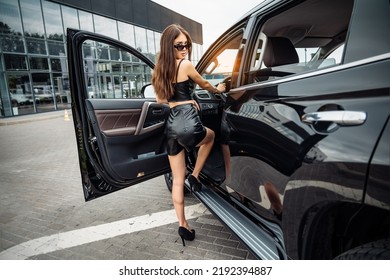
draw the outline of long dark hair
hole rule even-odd
[[[183,28],[179,25],[173,24],[165,28],[161,36],[160,43],[160,52],[158,55],[156,64],[153,73],[151,81],[154,87],[155,91],[159,98],[169,100],[173,95],[173,83],[175,82],[176,72],[176,54],[173,45],[174,40],[181,34],[183,34],[186,36],[189,48],[188,49],[188,59],[191,60],[192,42],[191,38],[188,32]]]

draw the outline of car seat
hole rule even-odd
[[[263,63],[267,68],[259,69],[255,74],[255,80],[256,82],[267,80],[271,77],[281,77],[289,75],[294,74],[294,72],[275,70],[273,70],[273,67],[281,66],[282,65],[295,64],[299,63],[299,58],[295,48],[291,41],[287,38],[283,37],[268,37],[266,46],[263,57]]]

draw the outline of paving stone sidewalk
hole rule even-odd
[[[73,231],[97,227],[155,213],[162,213],[173,209],[170,194],[165,185],[164,178],[160,177],[89,202],[84,201],[81,184],[73,126],[69,109],[70,121],[65,120],[64,110],[32,116],[25,116],[0,120],[0,255],[8,250],[16,252],[48,236],[54,236],[51,242],[62,244],[61,236]],[[194,259],[201,260],[212,260],[253,259],[253,257],[237,239],[204,208],[204,211],[190,221],[192,227],[196,229],[196,239],[183,247],[177,232],[177,223],[175,222],[134,232],[116,235],[75,246],[69,246],[45,253],[31,252],[27,259],[58,259],[62,260],[81,259],[113,260],[117,259],[156,260]],[[186,206],[199,204],[198,200],[190,195],[186,195]]]

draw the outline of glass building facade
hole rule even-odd
[[[161,8],[171,21],[165,22],[158,26],[151,21],[152,27],[117,19],[112,16],[94,13],[85,8],[65,5],[65,1],[25,0],[0,0],[0,117],[7,117],[65,109],[70,108],[71,98],[69,87],[66,46],[66,28],[72,28],[90,31],[117,39],[135,48],[154,61],[159,49],[159,43],[161,32],[165,26],[171,23],[189,22],[189,26],[183,26],[191,32],[191,26],[201,30],[201,25],[179,15],[156,4],[146,0],[128,0],[128,2],[139,2],[146,7],[145,12],[148,17],[148,3],[152,11]],[[99,64],[98,72],[105,74],[89,81],[93,98],[141,98],[138,91],[132,88],[142,62],[134,57],[127,57],[123,53],[110,50],[108,46],[97,45],[93,42],[85,48],[85,55],[91,58],[91,69]],[[192,59],[194,64],[199,60],[202,52],[201,38],[198,43],[194,40]],[[128,94],[116,94],[115,89],[118,85],[122,87],[129,87]],[[120,4],[121,0],[107,1],[96,1],[96,4],[109,3]],[[82,5],[84,0],[78,0]],[[95,1],[84,1],[90,3]]]

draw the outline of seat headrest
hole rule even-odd
[[[298,55],[293,45],[289,39],[284,37],[268,37],[267,44],[263,58],[263,61],[266,67],[272,67],[289,64],[298,63],[299,59]]]

